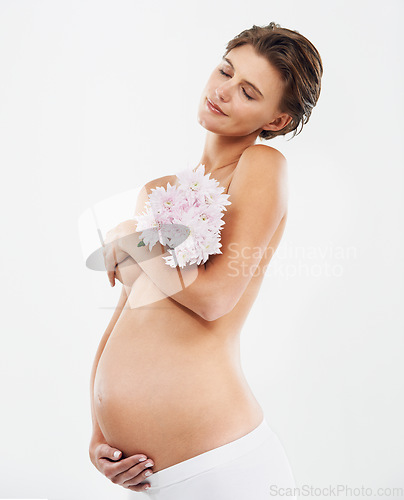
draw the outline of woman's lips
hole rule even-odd
[[[228,116],[227,115],[215,107],[214,106],[209,99],[208,97],[207,99],[207,106],[209,110],[210,110],[216,114],[224,116]]]

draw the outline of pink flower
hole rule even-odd
[[[137,232],[142,231],[139,245],[148,244],[151,249],[158,240],[163,245],[168,246],[169,257],[164,257],[166,263],[172,267],[178,265],[182,268],[188,263],[198,265],[205,262],[213,254],[221,253],[220,232],[225,222],[221,220],[226,206],[232,203],[228,201],[229,195],[223,193],[224,189],[217,180],[209,178],[211,173],[205,175],[205,165],[199,165],[196,170],[186,169],[176,175],[180,182],[178,187],[167,184],[167,188],[159,187],[153,189],[146,204],[146,212],[141,215],[133,216],[137,223]]]

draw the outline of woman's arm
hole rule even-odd
[[[137,247],[140,233],[135,232],[137,224],[132,220],[123,224],[119,247],[125,253],[131,256],[161,291],[167,296],[195,312],[205,320],[212,321],[232,310],[244,292],[269,244],[287,209],[287,165],[285,157],[275,149],[264,145],[254,145],[244,151],[234,174],[228,193],[231,197],[232,205],[228,207],[223,219],[225,223],[221,239],[221,254],[210,255],[208,267],[192,265],[181,269],[168,267],[162,256],[170,255],[158,241],[151,250],[147,246]],[[139,194],[136,213],[140,212],[148,198],[149,185],[147,183]]]
[[[119,242],[119,251],[109,249],[104,256],[111,284],[114,280],[113,263],[118,260],[117,255],[120,251],[129,256],[132,262],[136,262],[143,274],[147,274],[149,281],[153,282],[159,291],[160,298],[169,297],[195,312],[204,318],[205,302],[208,296],[202,288],[200,276],[206,270],[206,266],[188,265],[184,268],[172,268],[167,265],[162,257],[170,255],[165,246],[157,242],[150,251],[148,246],[138,247],[140,232],[136,232],[136,223],[133,218],[121,223],[110,231],[110,244],[115,240]],[[155,187],[155,181],[151,181],[140,190],[137,201],[135,213],[140,213],[144,210],[150,190]],[[140,288],[136,286],[137,296],[133,303],[134,294],[132,293],[128,304],[132,307],[137,307],[141,304],[150,303],[138,294]],[[108,247],[108,232],[105,245]]]
[[[160,297],[170,297],[204,318],[205,303],[208,299],[205,289],[201,287],[200,275],[206,270],[206,266],[188,265],[184,268],[172,268],[165,263],[163,256],[170,256],[166,248],[158,242],[150,250],[148,245],[138,247],[140,232],[136,232],[137,224],[133,218],[122,222],[107,232],[104,244],[104,259],[108,277],[113,286],[117,267],[115,263],[120,262],[119,267],[127,261],[136,263],[142,273],[147,275],[159,290]],[[154,182],[149,182],[139,192],[135,213],[140,213],[148,199],[149,190],[153,188]],[[139,307],[138,300],[143,298],[137,296],[136,304],[131,307]],[[139,286],[136,291],[139,292]]]

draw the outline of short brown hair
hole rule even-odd
[[[282,79],[284,86],[283,96],[279,105],[280,112],[288,114],[293,118],[284,128],[278,131],[263,130],[258,136],[267,140],[279,135],[284,135],[290,132],[294,131],[292,138],[296,135],[297,128],[301,123],[300,133],[303,127],[308,121],[312,111],[318,100],[321,89],[321,79],[323,72],[322,60],[318,51],[310,41],[298,32],[284,28],[273,22],[266,26],[253,26],[252,28],[245,30],[228,42],[224,58],[232,49],[245,44],[251,44],[259,55],[264,56],[278,71]]]

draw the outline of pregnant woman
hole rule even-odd
[[[212,73],[202,93],[198,110],[198,122],[208,131],[200,163],[225,189],[231,203],[224,214],[221,235],[221,254],[211,255],[205,265],[171,269],[161,255],[169,255],[159,242],[153,248],[136,246],[139,234],[128,244],[137,227],[134,220],[125,221],[109,232],[104,254],[111,285],[117,279],[124,284],[116,310],[98,348],[91,377],[93,432],[89,450],[92,463],[111,481],[143,496],[159,500],[267,500],[295,486],[293,474],[281,442],[268,425],[262,409],[247,383],[240,364],[240,332],[259,291],[266,268],[282,237],[287,217],[287,165],[284,156],[274,148],[255,142],[257,138],[268,139],[294,131],[308,119],[319,98],[323,68],[319,53],[309,40],[297,32],[272,24],[245,30],[228,43],[223,58]],[[140,192],[135,213],[141,214],[152,188],[176,184],[176,176],[170,175],[149,181]]]

